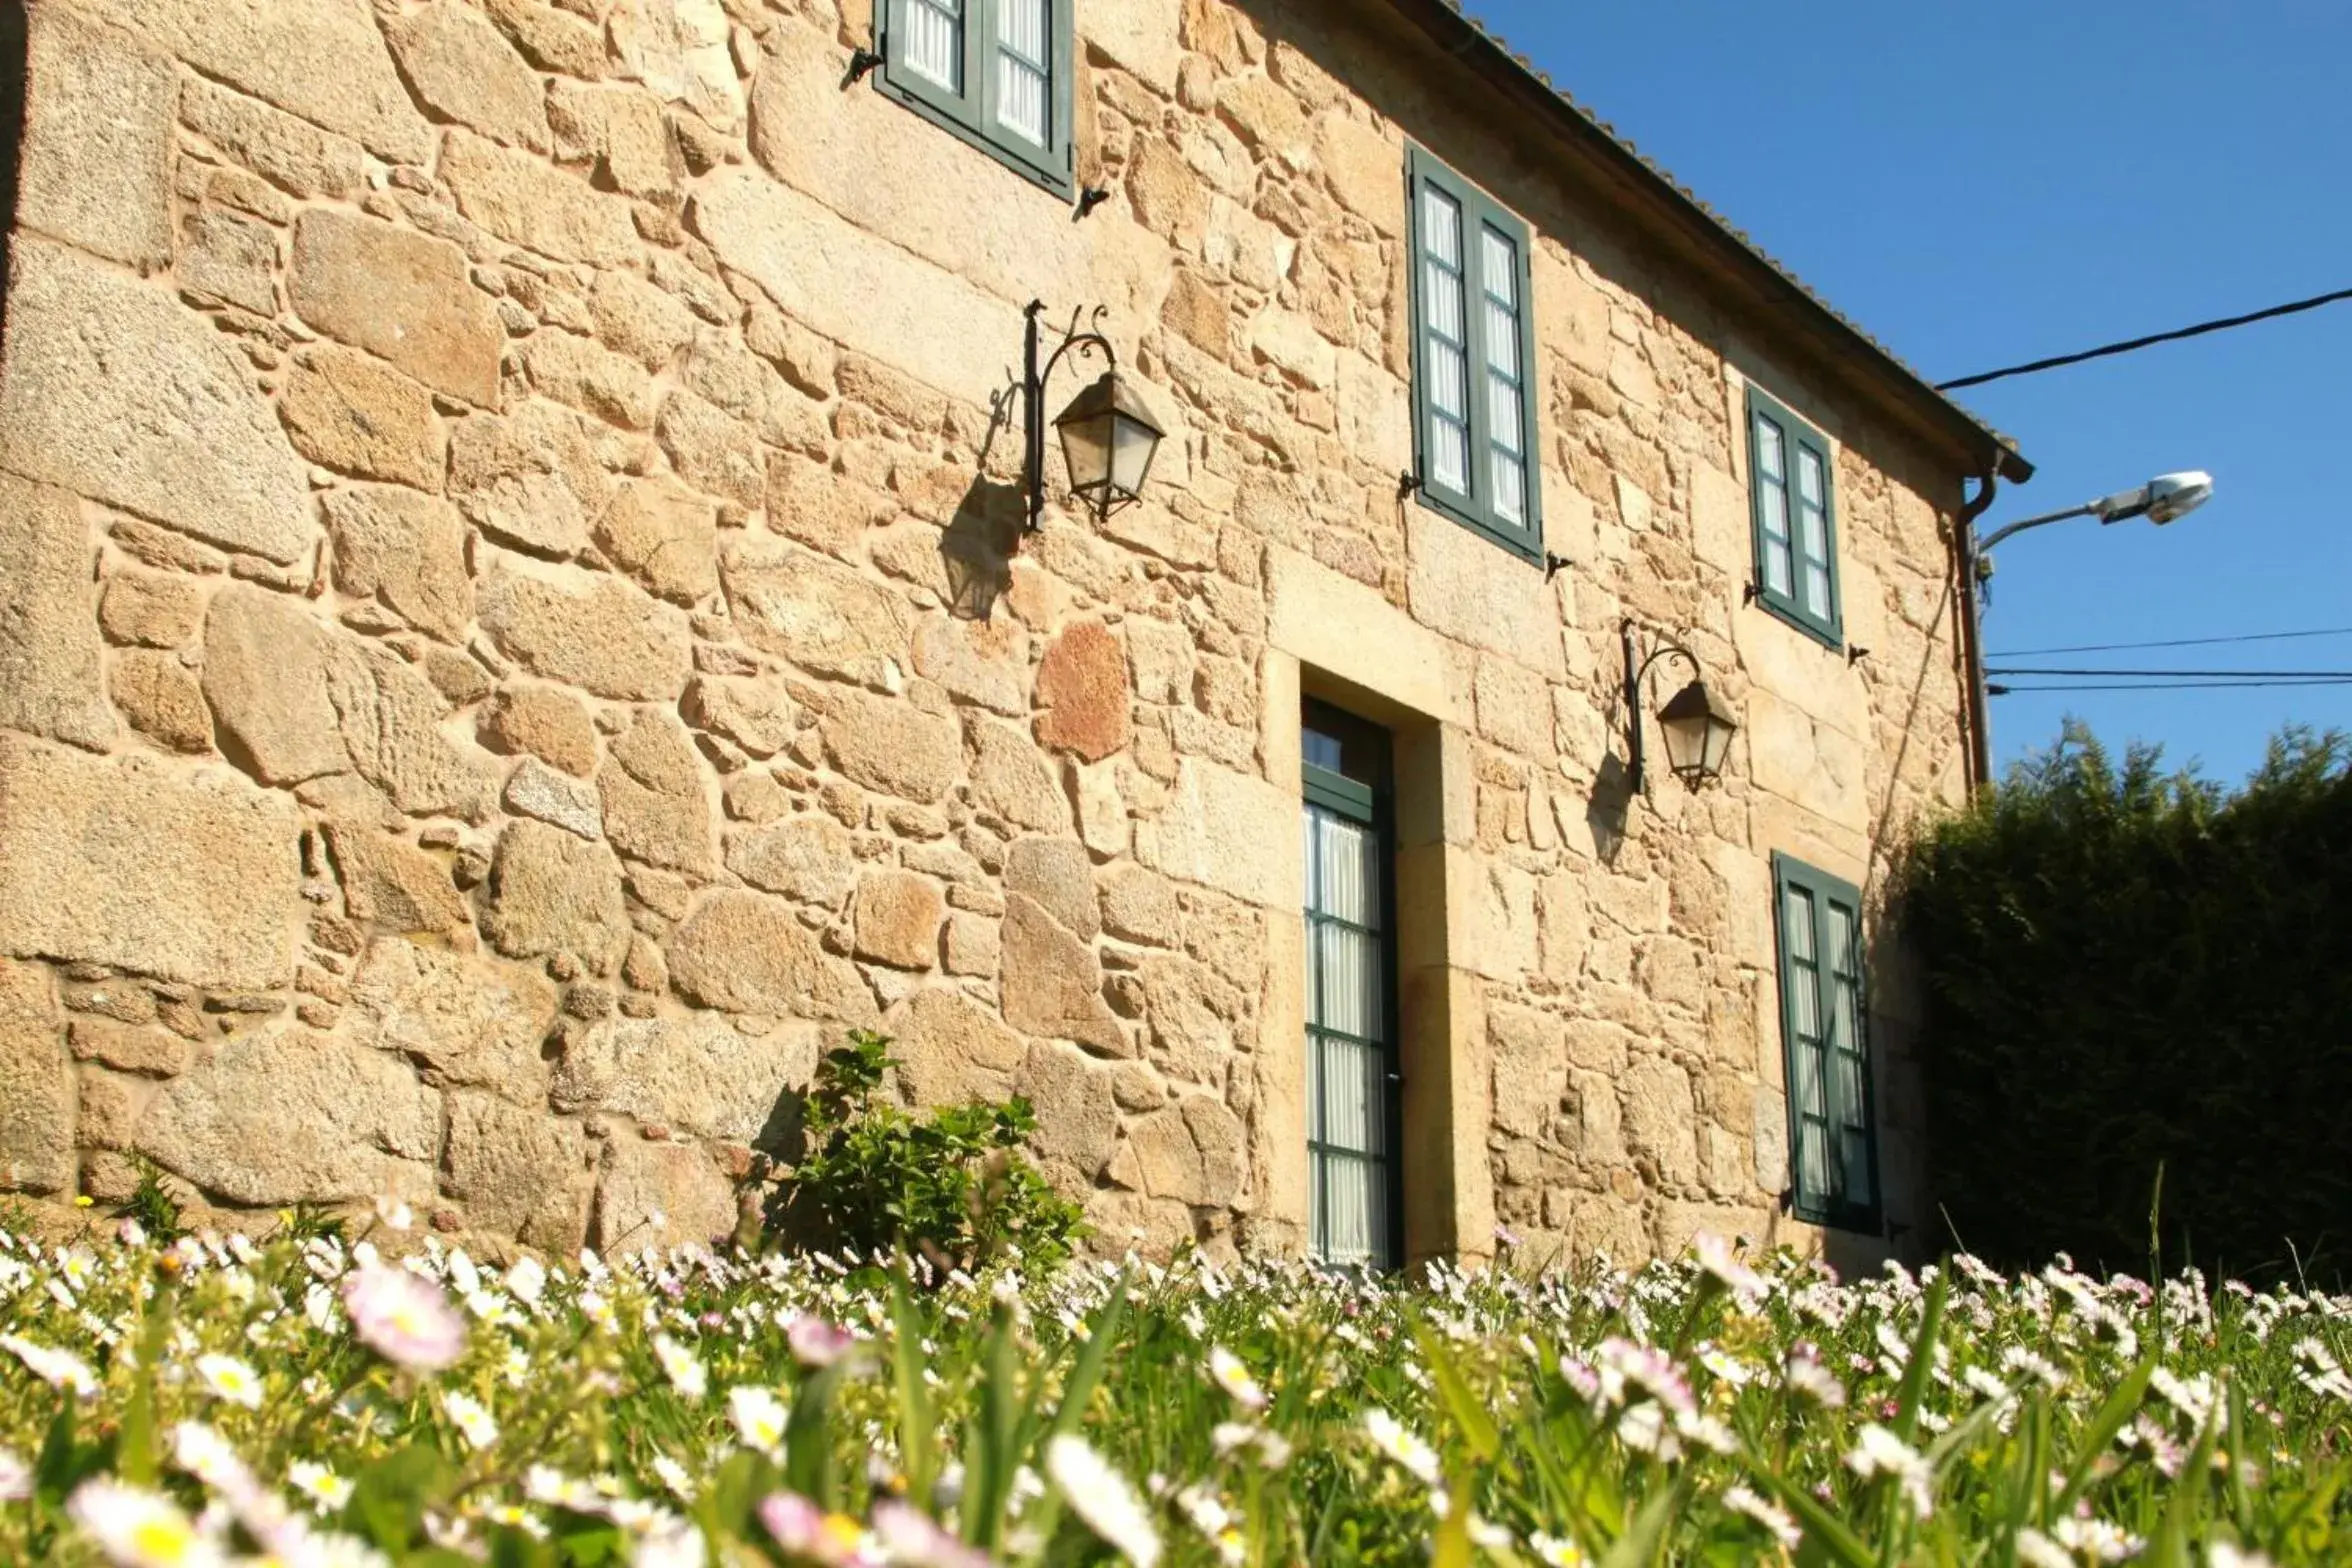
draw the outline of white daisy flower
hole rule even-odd
[[[262,1402],[263,1386],[258,1375],[251,1366],[232,1357],[215,1353],[198,1356],[195,1365],[198,1375],[216,1397],[249,1410],[257,1410]]]
[[[1787,1551],[1795,1552],[1802,1543],[1803,1535],[1792,1516],[1745,1486],[1735,1485],[1723,1492],[1722,1500],[1726,1508],[1750,1519],[1760,1525]]]
[[[1267,1396],[1241,1359],[1221,1345],[1212,1347],[1208,1356],[1211,1374],[1221,1387],[1243,1408],[1252,1412],[1264,1411],[1268,1403]]]
[[[728,1401],[730,1418],[744,1446],[774,1457],[780,1454],[789,1411],[772,1391],[762,1387],[738,1386],[729,1390]]]
[[[707,1394],[709,1385],[707,1369],[692,1350],[665,1334],[653,1335],[652,1344],[656,1357],[673,1389],[688,1400],[699,1401]]]
[[[1377,1447],[1426,1486],[1434,1487],[1439,1483],[1440,1471],[1438,1458],[1434,1450],[1383,1408],[1369,1407],[1365,1413],[1363,1425]]]
[[[67,1506],[72,1519],[118,1568],[223,1568],[228,1559],[217,1541],[201,1532],[173,1502],[156,1493],[107,1479],[85,1482],[74,1493]]]
[[[471,1449],[478,1452],[495,1444],[500,1430],[486,1407],[472,1397],[460,1391],[450,1390],[441,1395],[443,1410]]]
[[[1053,1438],[1047,1447],[1047,1470],[1074,1512],[1102,1539],[1137,1568],[1154,1568],[1162,1552],[1160,1537],[1142,1503],[1125,1479],[1082,1440],[1067,1434]]]
[[[355,1487],[349,1479],[314,1461],[297,1459],[288,1468],[287,1479],[292,1486],[311,1500],[314,1510],[323,1515],[338,1513],[349,1503]]]

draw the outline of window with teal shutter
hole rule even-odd
[[[1425,503],[1532,561],[1543,559],[1540,498],[1528,228],[1470,184],[1415,147],[1407,159],[1412,236],[1411,298],[1415,344],[1413,392],[1417,492]]]
[[[1756,560],[1755,599],[1770,612],[1834,648],[1843,644],[1838,582],[1833,460],[1827,438],[1783,405],[1751,384],[1747,396],[1752,514]]]
[[[1073,63],[1072,0],[883,0],[878,9],[881,20],[881,91],[1066,199],[1075,195],[1071,140]]]
[[[1880,1217],[1873,1095],[1866,1034],[1860,895],[1853,886],[1782,854],[1774,857],[1793,1208],[1799,1219],[1845,1229],[1877,1231]]]

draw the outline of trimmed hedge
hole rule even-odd
[[[2229,1274],[2339,1281],[2352,1277],[2352,747],[2343,736],[2287,730],[2245,788],[2232,794],[2190,773],[2164,773],[2155,749],[2133,748],[2118,765],[2086,732],[2070,725],[2062,741],[1915,844],[1900,879],[1898,918],[1925,972],[1926,1017],[1923,1041],[1932,1187],[1959,1242],[1989,1259],[2020,1266],[2063,1249],[2087,1266],[2145,1270],[2159,1166],[2163,1255]]]

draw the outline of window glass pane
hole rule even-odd
[[[1832,901],[1826,906],[1829,918],[1829,963],[1833,974],[1848,979],[1858,979],[1860,974],[1856,950],[1856,918],[1854,910],[1844,904]]]
[[[1800,1125],[1798,1143],[1798,1189],[1800,1197],[1813,1204],[1822,1203],[1832,1191],[1829,1132],[1821,1123],[1808,1121]]]
[[[1511,238],[1484,224],[1480,226],[1480,277],[1488,393],[1492,509],[1501,520],[1517,524],[1526,522],[1526,413],[1518,289],[1518,246]]]
[[[1786,540],[1776,540],[1767,536],[1763,551],[1763,567],[1764,585],[1769,592],[1784,598],[1792,593],[1792,569],[1790,548]]]
[[[1342,1156],[1324,1156],[1321,1182],[1327,1207],[1322,1255],[1328,1263],[1356,1265],[1381,1261],[1375,1243],[1385,1230],[1379,1168],[1371,1163]]]
[[[997,0],[998,38],[998,98],[996,113],[999,124],[1042,148],[1047,145],[1049,125],[1048,98],[1050,63],[1047,41],[1050,0]]]
[[[1785,462],[1783,452],[1783,437],[1779,426],[1772,420],[1760,414],[1755,419],[1757,460],[1760,477],[1785,486]]]
[[[953,93],[962,93],[963,24],[962,17],[964,0],[905,0],[906,35],[902,55],[902,64]]]
[[[1428,359],[1430,386],[1425,390],[1432,412],[1444,416],[1449,423],[1467,425],[1468,418],[1466,357],[1459,346],[1448,341],[1433,328]]]
[[[1791,959],[1809,962],[1815,958],[1814,939],[1814,903],[1812,894],[1803,887],[1791,885],[1786,888],[1786,901],[1783,920],[1782,940]]]
[[[1863,1066],[1859,1057],[1846,1048],[1830,1052],[1831,1117],[1838,1125],[1859,1130],[1866,1129],[1868,1124],[1868,1110],[1863,1081]]]
[[[1323,1044],[1323,1093],[1322,1142],[1334,1149],[1372,1156],[1385,1153],[1385,1065],[1380,1049],[1328,1038]]]
[[[1430,420],[1430,457],[1433,482],[1458,494],[1468,494],[1469,434],[1465,426],[1433,408]]]
[[[1422,320],[1427,340],[1424,362],[1428,385],[1421,390],[1428,412],[1427,444],[1430,482],[1459,495],[1471,494],[1470,399],[1466,280],[1463,274],[1462,215],[1457,202],[1436,187],[1424,184],[1420,200]]]
[[[1824,470],[1820,454],[1801,443],[1798,447],[1798,474],[1800,499],[1806,505],[1817,510],[1824,509],[1825,503]]]
[[[1830,560],[1825,513],[1816,506],[1801,503],[1798,509],[1799,537],[1804,553],[1808,561],[1825,565]]]
[[[1320,912],[1367,927],[1378,928],[1381,923],[1378,836],[1370,826],[1321,812],[1318,852],[1322,864]]]
[[[1320,1142],[1326,1137],[1323,1116],[1325,1070],[1323,1037],[1310,1028],[1306,1037],[1309,1126],[1309,1140]]]
[[[1310,912],[1317,907],[1318,858],[1314,851],[1317,837],[1316,812],[1312,806],[1302,804],[1302,841],[1307,847],[1307,852],[1302,857],[1303,878],[1302,906]],[[1308,760],[1313,760],[1311,746]]]
[[[1489,419],[1493,445],[1498,451],[1516,459],[1522,456],[1523,408],[1522,392],[1518,384],[1498,371],[1491,371],[1489,377]]]
[[[1320,1014],[1313,1021],[1320,1026],[1360,1038],[1378,1040],[1384,1038],[1383,1003],[1380,966],[1381,944],[1378,937],[1327,921],[1318,923],[1315,948],[1319,974]]]
[[[1790,1051],[1788,1063],[1791,1075],[1789,1089],[1799,1115],[1818,1119],[1827,1116],[1826,1089],[1821,1076],[1821,1056],[1817,1049],[1805,1044],[1799,1044]]]
[[[1493,453],[1493,476],[1492,505],[1497,516],[1506,522],[1524,524],[1526,516],[1524,470],[1524,461],[1503,450],[1498,443]]]
[[[1453,199],[1432,185],[1422,186],[1422,247],[1427,254],[1458,275],[1461,269],[1460,230],[1460,209]]]
[[[1784,434],[1779,424],[1759,412],[1754,417],[1756,468],[1754,479],[1762,536],[1760,568],[1766,592],[1784,598],[1794,594],[1795,578]]]
[[[1870,1140],[1866,1131],[1846,1128],[1840,1135],[1839,1140],[1843,1153],[1843,1184],[1841,1196],[1846,1203],[1858,1207],[1868,1207],[1875,1203],[1875,1193],[1870,1177]]]
[[[1819,1011],[1818,976],[1810,966],[1791,964],[1785,983],[1789,992],[1790,1014],[1799,1045],[1809,1049],[1817,1045],[1823,1039]]]
[[[1807,563],[1804,572],[1803,608],[1807,614],[1823,620],[1829,619],[1833,612],[1830,580],[1826,569],[1816,564]]]

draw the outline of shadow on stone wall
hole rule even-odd
[[[960,619],[989,621],[998,600],[1010,589],[1012,558],[1018,553],[1024,509],[1022,486],[981,475],[969,487],[941,538],[939,548],[950,586],[950,612]]]
[[[0,331],[4,331],[18,204],[19,176],[27,102],[28,56],[28,21],[25,0],[0,0]]]
[[[1594,778],[1588,799],[1586,819],[1593,837],[1595,853],[1604,864],[1613,868],[1625,837],[1633,795],[1629,765],[1612,751],[1604,756]]]

